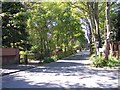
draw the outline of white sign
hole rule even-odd
[[[99,48],[99,52],[104,52],[104,48]]]

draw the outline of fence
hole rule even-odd
[[[2,58],[2,65],[6,65],[10,64],[19,63],[19,49],[15,48],[0,48],[0,52],[1,50],[0,54],[0,58]]]
[[[111,49],[110,47],[110,52],[112,55],[113,56],[118,57],[119,59],[120,53],[120,44],[116,44],[112,43],[110,45]]]

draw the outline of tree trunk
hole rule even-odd
[[[105,59],[108,60],[109,50],[107,47],[108,47],[109,43],[109,39],[110,27],[110,2],[106,2],[106,27],[107,29],[106,34],[107,32],[106,39],[106,44],[105,48],[106,46],[105,51]]]
[[[92,35],[91,26],[88,18],[88,23],[87,23],[89,27],[89,31],[90,33],[89,37],[90,45],[90,56],[92,53]]]
[[[99,23],[98,10],[98,2],[95,2],[94,5],[95,5],[94,10],[94,14],[95,18],[94,16],[95,20],[94,18],[95,22],[96,28],[97,39],[99,43],[98,44],[98,48],[101,48],[102,47],[101,42],[100,32],[99,27]]]
[[[93,47],[91,47],[92,49],[91,51],[95,51],[93,49],[95,49],[93,48],[95,45],[96,50],[95,50],[96,57],[97,55],[97,48],[96,44],[95,40],[96,42],[95,33],[95,25],[94,18],[95,20],[94,16],[94,12],[93,8],[95,8],[93,6],[94,2],[88,2],[87,4],[89,12],[89,14],[90,24],[92,37],[91,44],[93,44],[94,41],[94,45],[90,45]]]
[[[118,42],[118,60],[119,58],[120,50],[120,46]]]
[[[110,56],[113,56],[113,45],[114,45],[112,41],[110,44]]]

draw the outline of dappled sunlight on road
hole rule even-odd
[[[60,68],[59,69],[54,67],[54,69],[52,68],[39,67],[34,69],[32,69],[29,71],[24,71],[14,74],[10,75],[10,78],[12,77],[13,78],[8,80],[11,81],[9,82],[7,81],[2,83],[4,88],[4,83],[8,84],[9,86],[7,87],[15,87],[20,88],[22,84],[22,87],[27,87],[28,86],[31,87],[51,87],[62,87],[71,88],[78,87],[76,88],[87,87],[91,87],[89,88],[95,87],[99,87],[104,88],[109,87],[113,88],[118,86],[117,73],[116,71],[108,71],[90,70],[89,68],[85,67],[83,67],[83,68],[79,66],[80,67],[73,67],[73,66],[69,68],[64,67]],[[76,71],[74,70],[71,69],[76,69]],[[28,85],[26,86],[26,83]],[[4,79],[2,80],[4,81]],[[18,83],[15,83],[16,82]],[[47,86],[46,85],[47,83]]]
[[[7,76],[4,76],[3,81],[3,87],[22,88],[20,87],[25,88],[45,88],[117,88],[118,86],[118,70],[106,69],[100,68],[96,68],[98,69],[88,66],[90,65],[86,65],[80,61],[83,61],[78,59],[72,60],[70,59],[72,58],[71,56],[69,61],[68,58],[64,60],[60,60],[54,63],[49,64],[44,66],[39,66],[35,68],[31,69],[29,69],[25,71],[18,72]]]

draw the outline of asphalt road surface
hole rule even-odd
[[[118,70],[114,69],[104,68],[94,68],[89,65],[90,63],[87,56],[90,53],[87,51],[83,51],[71,56],[57,61],[44,66],[38,66],[34,68],[25,70],[26,71],[22,71],[15,73],[3,76],[2,79],[2,88],[62,88],[60,89],[65,88],[118,88]]]

